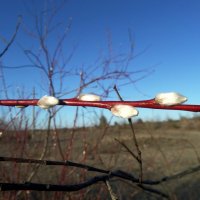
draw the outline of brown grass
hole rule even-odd
[[[169,176],[186,169],[194,166],[200,164],[200,134],[199,129],[200,121],[198,117],[193,119],[183,119],[179,121],[157,122],[148,122],[144,123],[140,121],[134,125],[137,139],[142,152],[143,160],[143,167],[144,179],[157,179],[165,176]],[[80,128],[75,130],[75,134],[73,146],[70,156],[70,161],[80,162],[103,168],[112,170],[119,169],[132,173],[137,176],[139,171],[137,162],[130,156],[120,144],[115,141],[115,138],[123,142],[129,147],[134,149],[130,129],[128,125],[117,125],[108,127],[105,132],[104,128],[96,127]],[[36,158],[40,155],[44,140],[44,131],[38,130],[32,136],[31,132],[26,133],[26,142],[24,142],[23,133],[17,142],[12,131],[5,132],[0,140],[0,148],[1,156],[6,156]],[[94,175],[94,173],[89,173],[85,171],[67,167],[63,167],[41,166],[37,174],[32,181],[34,182],[54,184],[60,183],[61,177],[61,173],[64,169],[65,173],[64,184],[68,184],[77,183]],[[197,199],[199,192],[198,182],[200,177],[198,172],[174,181],[170,181],[157,187],[158,188],[168,193],[172,199]],[[0,182],[15,181],[24,181],[34,166],[28,164],[0,163]],[[157,199],[158,196],[151,197],[134,186],[117,180],[111,183],[113,189],[121,199],[148,199]],[[88,199],[104,199],[108,198],[108,193],[104,185],[98,184],[82,191],[81,198]],[[47,159],[56,160],[62,160],[54,139],[52,130],[49,144]],[[70,129],[59,129],[61,146],[64,151],[67,147],[70,138]],[[50,193],[44,195],[42,192],[30,192],[32,198],[26,198],[22,197],[22,199],[40,199],[42,194],[48,199]],[[80,192],[70,194],[71,198],[76,199],[80,199]],[[24,150],[20,153],[17,148],[21,145],[24,145]],[[68,199],[65,194],[65,197],[59,199]]]

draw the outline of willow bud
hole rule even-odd
[[[58,104],[59,102],[59,101],[56,97],[50,96],[45,95],[45,96],[42,97],[37,103],[38,106],[44,109],[47,109],[52,107]]]
[[[117,104],[119,105],[114,105],[111,109],[112,114],[119,117],[126,118],[130,118],[134,116],[137,116],[139,112],[135,109],[135,107],[128,105],[123,105]]]
[[[82,94],[78,96],[78,99],[82,101],[101,101],[101,100],[100,96],[93,94]]]
[[[185,96],[184,96],[178,93],[174,92],[170,92],[168,93],[161,93],[157,94],[155,98],[155,102],[161,105],[169,106],[178,105],[183,103],[188,100],[187,99]]]

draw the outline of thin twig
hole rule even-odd
[[[7,52],[10,46],[11,46],[15,39],[18,32],[19,28],[21,24],[22,18],[22,16],[20,16],[19,15],[17,24],[15,30],[15,31],[12,37],[5,48],[4,49],[0,54],[0,58]]]
[[[51,123],[52,117],[50,112],[49,110],[48,126],[47,131],[46,129],[46,134],[43,148],[42,152],[40,156],[40,159],[38,160],[43,160],[46,155],[47,151],[49,138],[50,132]],[[27,178],[27,182],[30,182],[34,177],[37,173],[40,167],[40,165],[38,162],[33,169],[32,171]],[[21,194],[21,191],[20,190],[17,194],[18,198]]]
[[[142,159],[142,154],[138,144],[137,139],[135,133],[134,127],[133,126],[132,119],[130,118],[128,118],[129,125],[130,125],[133,137],[134,144],[136,148],[137,152],[137,156],[123,143],[122,143],[117,140],[122,146],[126,148],[131,155],[138,161],[140,168],[140,176],[139,174],[140,183],[142,183],[143,174]],[[115,84],[114,89],[118,96],[121,101],[123,101],[123,99],[120,94]]]
[[[127,150],[127,152],[131,154],[133,158],[134,157],[138,162],[140,161],[137,155],[134,154],[134,152],[132,152],[132,150],[125,144],[121,141],[116,138],[115,139],[116,141]]]
[[[133,135],[133,139],[136,149],[137,149],[138,159],[139,164],[140,168],[140,183],[142,183],[143,175],[143,169],[142,165],[143,167],[142,158],[142,153],[139,147],[135,133],[133,125],[131,118],[128,119],[129,123],[129,124],[131,128]]]
[[[166,194],[156,189],[145,186],[141,184],[136,185],[141,188],[143,190],[150,193],[156,194],[162,197],[169,199],[169,196]]]

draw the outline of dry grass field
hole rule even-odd
[[[178,121],[169,120],[164,122],[145,122],[139,121],[134,123],[135,131],[142,154],[144,179],[156,180],[166,176],[172,176],[172,175],[196,166],[200,164],[200,117],[190,119],[182,119]],[[62,129],[58,130],[60,143],[63,152],[69,151],[69,145],[72,140],[69,160],[105,169],[114,170],[119,169],[131,173],[137,177],[139,173],[139,167],[137,162],[133,158],[115,139],[122,141],[132,150],[135,150],[133,145],[132,134],[128,125],[125,124],[112,126],[80,128],[74,130],[68,129]],[[0,148],[1,156],[6,156],[30,158],[38,159],[42,150],[43,145],[45,138],[45,130],[38,130],[34,132],[18,133],[21,134],[17,141],[12,131],[5,133],[0,140]],[[33,177],[32,182],[55,184],[67,184],[78,183],[95,175],[96,173],[70,167],[52,166],[41,166],[35,176]],[[200,172],[196,172],[174,180],[168,181],[153,187],[162,191],[169,195],[170,199],[199,199],[200,193],[199,187],[200,176]],[[64,194],[52,192],[25,192],[19,197],[15,198],[20,199],[110,199],[109,195],[104,186],[100,183],[78,192]],[[164,199],[158,195],[143,191],[133,184],[115,179],[112,179],[111,184],[114,191],[120,199]],[[15,182],[19,181],[21,182],[26,181],[26,179],[33,169],[34,164],[21,164],[2,162],[0,164],[1,182],[11,181]],[[50,134],[46,159],[55,160],[62,160],[55,141],[53,130]],[[5,195],[10,192],[3,192],[1,198],[5,200]]]

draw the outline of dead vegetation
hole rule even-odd
[[[200,136],[198,127],[200,123],[199,118],[197,117],[192,119],[170,120],[162,122],[145,122],[139,121],[134,124],[135,130],[139,145],[143,154],[143,172],[144,180],[153,180],[172,175],[177,173],[194,167],[200,164],[200,146],[199,142]],[[106,128],[101,126],[82,128],[78,128],[74,130],[74,141],[69,160],[113,171],[119,169],[137,175],[139,172],[138,164],[126,150],[116,142],[116,138],[125,143],[128,147],[133,148],[132,144],[130,127],[126,124],[111,126]],[[6,156],[30,158],[38,158],[44,142],[44,134],[45,130],[36,130],[33,136],[30,130],[25,134],[21,132],[20,140],[15,139],[13,131],[4,132],[0,140],[1,155]],[[41,166],[32,181],[40,183],[56,184],[54,183],[74,184],[92,177],[95,173],[88,173],[84,170],[68,167],[54,166]],[[171,199],[197,199],[198,189],[199,171],[174,180],[163,183],[156,188],[168,194]],[[2,176],[0,181],[24,182],[34,166],[30,164],[1,163],[0,168]],[[122,199],[156,199],[163,199],[159,196],[150,194],[129,183],[124,183],[117,180],[111,182],[113,191]],[[98,184],[82,191],[69,194],[72,199],[80,198],[81,193],[85,199],[105,199],[109,198],[109,194],[102,184]],[[50,160],[61,160],[53,135],[53,130],[48,145],[48,150],[46,158]],[[58,129],[59,133],[61,148],[66,149],[71,136],[71,129]],[[33,191],[24,192],[20,199],[40,199],[42,194]],[[51,194],[57,195],[55,193],[45,194],[45,200]],[[65,177],[60,173],[64,170]],[[9,192],[3,192],[2,196]],[[192,124],[196,125],[191,129]],[[190,187],[185,188],[189,183]],[[24,146],[22,151],[20,146]],[[30,197],[25,198],[26,194]]]

